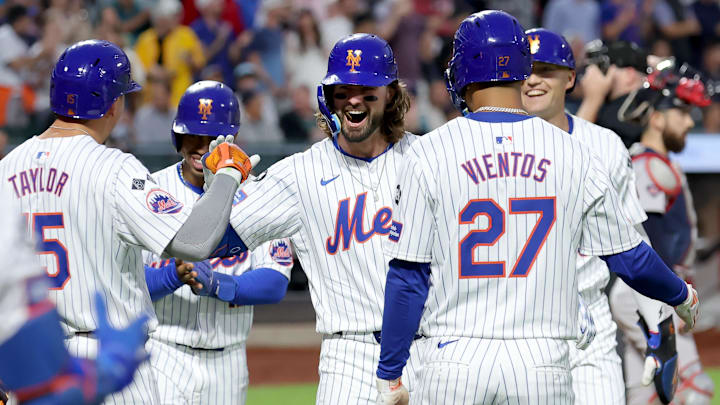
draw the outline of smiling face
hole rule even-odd
[[[348,142],[357,143],[364,141],[379,130],[382,123],[385,108],[392,98],[392,90],[387,87],[373,87],[350,85],[337,85],[333,90],[334,112],[341,120],[341,133]]]
[[[527,111],[544,119],[549,120],[564,112],[564,102],[566,91],[572,87],[575,79],[575,72],[565,67],[539,62],[534,62],[532,73],[529,78],[524,81],[522,87],[522,102],[524,107]]]
[[[209,145],[213,138],[209,136],[187,135],[176,135],[180,138],[181,146],[180,153],[183,157],[183,175],[187,181],[196,186],[201,187],[204,183],[201,159],[203,155],[209,151]]]

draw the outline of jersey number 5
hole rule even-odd
[[[51,290],[61,290],[70,278],[67,249],[59,240],[46,238],[44,231],[47,229],[60,229],[64,228],[64,221],[62,213],[34,213],[32,216],[33,235],[36,242],[37,255],[43,255],[50,254],[55,257],[56,265],[56,272],[51,274],[47,267],[45,269],[51,281]]]
[[[475,261],[473,253],[477,246],[492,246],[505,234],[506,213],[493,199],[478,199],[469,201],[465,207],[460,211],[459,218],[460,224],[473,224],[477,215],[485,215],[488,219],[488,226],[481,230],[471,230],[459,243],[459,278],[486,278],[505,277],[506,261]],[[527,276],[555,221],[556,214],[555,197],[537,197],[533,198],[509,198],[510,215],[529,214],[539,214],[537,221],[528,238],[511,272],[509,277],[527,277]]]

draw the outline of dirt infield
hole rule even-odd
[[[251,385],[302,383],[318,383],[317,369],[320,349],[316,347],[302,347],[298,348],[278,347],[249,347],[247,353]],[[695,334],[702,362],[705,367],[720,367],[720,330],[711,330]]]
[[[247,348],[248,365],[251,385],[283,384],[298,383],[317,383],[319,379],[318,374],[319,348]]]

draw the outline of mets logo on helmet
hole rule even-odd
[[[147,207],[153,212],[159,214],[174,214],[179,212],[183,209],[183,204],[175,199],[172,195],[165,191],[160,189],[153,189],[147,194],[146,199]]]
[[[292,251],[288,244],[285,240],[276,240],[271,243],[270,250],[270,254],[274,261],[281,265],[289,267],[293,265],[293,260]]]
[[[352,72],[356,72],[355,67],[360,65],[361,59],[362,50],[347,50],[347,54],[346,61],[347,61],[346,66],[350,66],[350,71]]]
[[[201,115],[203,120],[207,120],[207,116],[212,114],[212,104],[213,100],[211,99],[201,98],[200,100],[199,98],[198,110],[198,114]]]
[[[535,54],[538,52],[540,45],[540,40],[539,35],[535,35],[533,39],[533,36],[529,34],[528,39],[529,41],[531,54]]]

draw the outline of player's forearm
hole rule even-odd
[[[575,115],[588,121],[593,123],[597,120],[597,116],[600,109],[605,99],[597,96],[586,96],[583,100]]]
[[[174,260],[170,260],[168,265],[157,268],[155,268],[145,265],[145,272],[146,282],[151,299],[154,302],[172,293],[183,285],[183,283],[178,277]]]
[[[210,256],[221,240],[229,222],[232,201],[238,185],[235,179],[223,174],[217,174],[210,188],[194,206],[192,212],[165,250],[167,256],[175,257],[194,262],[203,260]]]
[[[275,270],[268,268],[258,268],[233,277],[236,284],[235,291],[235,296],[232,303],[238,305],[250,305],[271,304],[280,302],[286,293],[289,281],[287,277]]]
[[[614,272],[633,289],[648,297],[664,302],[674,307],[682,303],[689,296],[686,284],[669,269],[658,255],[646,243],[642,242],[637,247],[618,254],[600,257],[607,263],[609,269]]]
[[[417,331],[428,294],[430,269],[428,263],[416,263],[393,259],[390,263],[385,292],[385,303],[381,336],[381,350],[377,373],[377,377],[387,380],[393,380],[400,377],[409,356],[409,349]]]

